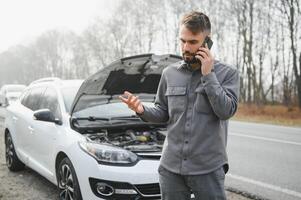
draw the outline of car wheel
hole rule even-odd
[[[66,157],[67,158],[62,159],[57,170],[57,177],[59,192],[59,199],[62,200],[82,200],[82,198],[79,185],[75,171],[73,166],[70,160]]]
[[[20,171],[24,169],[25,165],[21,162],[17,156],[12,139],[12,138],[9,132],[5,134],[5,150],[6,164],[9,170],[14,171]]]

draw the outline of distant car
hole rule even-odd
[[[87,79],[81,85],[81,81],[51,80],[38,80],[30,85],[23,94],[20,101],[8,107],[8,112],[5,124],[6,161],[9,169],[15,171],[23,169],[26,164],[59,187],[59,199],[66,200],[72,199],[76,200],[121,199],[160,199],[160,191],[157,171],[161,154],[166,131],[166,124],[151,123],[142,121],[124,103],[119,100],[118,96],[127,90],[139,96],[145,105],[152,106],[162,71],[167,65],[179,61],[181,57],[173,55],[165,55],[159,56],[152,54],[146,54],[121,59],[112,63]]]
[[[26,87],[25,85],[17,84],[6,84],[8,85],[3,85],[0,89],[0,121],[5,119],[6,113],[6,107],[10,104],[14,102],[18,99],[22,92]]]

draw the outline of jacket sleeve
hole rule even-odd
[[[165,95],[166,90],[167,86],[164,70],[163,71],[158,87],[154,105],[153,107],[143,106],[144,107],[144,111],[142,114],[138,114],[138,115],[143,121],[147,121],[157,123],[167,122],[169,120],[168,109],[168,105],[167,98]]]
[[[211,72],[211,73],[202,77],[202,81],[210,103],[216,115],[222,120],[226,120],[233,116],[234,115],[236,111],[238,106],[239,84],[239,74],[237,70],[231,68],[227,73],[225,78],[223,82],[221,84],[218,80],[216,76],[215,72]]]

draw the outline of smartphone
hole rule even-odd
[[[213,41],[209,38],[211,37],[206,36],[206,37],[202,45],[202,47],[206,47],[205,46],[206,43],[208,47],[210,50],[213,44]]]
[[[213,41],[209,38],[211,37],[206,36],[206,37],[202,45],[200,46],[205,47],[207,43],[207,46],[210,50],[213,44]],[[190,63],[190,64],[194,64],[199,63],[201,66],[201,62],[194,56]]]

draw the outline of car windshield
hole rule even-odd
[[[13,102],[17,101],[19,97],[21,94],[21,92],[7,92],[5,96],[8,102],[6,103],[11,104]]]
[[[127,107],[127,105],[120,101],[121,102],[115,102],[100,104],[93,106],[87,108],[74,113],[73,116],[77,118],[85,118],[89,117],[100,118],[107,118],[109,119],[117,117],[129,117],[134,116],[137,114],[131,110]],[[153,102],[143,102],[144,105],[149,106],[153,106]]]
[[[22,92],[24,90],[26,86],[20,85],[13,85],[9,86],[6,86],[5,88],[6,92]]]
[[[8,99],[13,98],[18,98],[21,94],[21,92],[10,92],[6,93],[6,96]]]
[[[8,99],[9,101],[13,101],[18,99],[18,96],[9,96]]]

